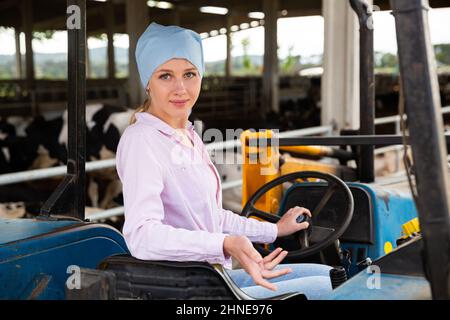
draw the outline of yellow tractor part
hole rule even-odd
[[[402,234],[397,240],[397,244],[399,244],[403,243],[407,241],[413,237],[417,234],[420,233],[420,228],[419,219],[415,218],[411,220],[402,225]]]
[[[241,135],[241,140],[243,161],[242,180],[242,204],[244,206],[252,195],[262,186],[280,176],[279,165],[279,161],[280,157],[278,148],[274,146],[267,147],[268,141],[274,137],[273,131],[268,130],[261,132],[257,132],[246,130]],[[269,191],[256,202],[255,207],[260,210],[270,213],[276,214],[279,208],[282,191],[282,186],[277,186]],[[252,139],[258,139],[259,143],[258,145],[252,142],[257,141]]]
[[[295,158],[289,155],[282,155],[283,160],[280,169],[281,170],[280,174],[283,175],[299,171],[317,171],[325,173],[329,173],[337,176],[341,178],[343,174],[342,171],[348,169],[341,166],[323,163],[316,161],[303,159]]]
[[[329,155],[333,152],[329,147],[313,146],[278,147],[278,143],[273,143],[268,146],[268,141],[275,138],[273,131],[269,130],[258,132],[247,130],[242,133],[240,139],[241,139],[243,163],[242,170],[242,205],[245,205],[250,197],[262,186],[280,176],[299,171],[316,171],[333,174],[341,178],[352,180],[356,174],[353,169],[344,166],[322,163],[317,161],[295,158],[287,154],[280,156],[280,150],[311,156],[323,157]],[[282,187],[281,185],[268,191],[265,196],[261,197],[257,202],[255,207],[263,211],[276,214],[278,211],[282,195]],[[314,178],[308,181],[313,182]],[[255,143],[259,141],[263,143]],[[252,142],[250,146],[250,139]]]
[[[279,148],[281,152],[288,152],[295,153],[301,155],[311,156],[318,157],[324,157],[329,156],[332,152],[331,148],[330,147],[322,146],[282,146]]]
[[[412,235],[414,233],[419,233],[420,231],[420,227],[418,218],[415,218],[402,225],[402,235],[406,237],[408,237]]]

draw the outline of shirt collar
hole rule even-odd
[[[168,135],[172,136],[176,133],[175,129],[165,122],[157,117],[153,115],[148,112],[139,112],[135,114],[136,118],[137,123],[138,122],[142,122],[148,124],[152,126],[158,130]],[[186,129],[192,132],[194,129],[193,123],[188,120],[185,129]]]

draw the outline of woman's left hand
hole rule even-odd
[[[287,236],[299,231],[307,229],[309,226],[308,222],[299,223],[295,220],[300,216],[305,214],[312,218],[311,211],[306,208],[297,206],[288,210],[280,219],[277,223],[278,231],[278,237],[282,237]]]

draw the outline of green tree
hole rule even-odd
[[[376,63],[376,67],[383,68],[396,68],[398,65],[398,56],[390,53],[380,53],[378,63]]]
[[[288,50],[288,55],[281,63],[281,72],[285,74],[291,74],[296,64],[299,59],[299,57],[292,54],[294,47],[295,46],[291,45]]]
[[[434,48],[436,56],[436,61],[437,59],[438,64],[445,65],[450,65],[450,44],[437,44],[439,45],[435,45]]]
[[[40,31],[34,31],[33,34],[33,38],[39,40],[39,41],[43,41],[52,39],[55,32],[54,30],[47,30],[42,32]]]
[[[380,52],[376,52],[375,55],[375,68],[377,72],[390,73],[397,74],[398,72],[399,65],[398,63],[398,59],[397,55],[390,53]]]
[[[250,57],[249,59],[248,48],[250,44],[250,40],[247,36],[247,38],[244,38],[241,42],[241,46],[242,44],[244,54],[243,57],[243,65],[244,69],[249,71],[253,69],[253,67]]]

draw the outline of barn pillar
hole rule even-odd
[[[17,28],[15,28],[15,44],[16,52],[15,56],[16,60],[16,76],[19,80],[20,79],[23,77],[23,68],[21,56],[20,34],[20,30]]]
[[[108,58],[108,70],[107,75],[109,80],[115,80],[115,64],[114,41],[114,28],[115,22],[114,5],[114,1],[107,1],[106,6],[107,12],[106,16],[107,36],[108,44],[107,48]]]
[[[279,2],[278,0],[263,0],[263,9],[265,17],[264,20],[264,32],[265,36],[264,53],[263,91],[263,112],[267,113],[270,112],[279,112],[279,88],[278,67],[277,44],[277,25]]]
[[[89,48],[88,47],[88,43],[86,43],[85,53],[86,57],[86,77],[88,78],[92,77],[91,72],[90,54]]]
[[[231,28],[233,20],[231,15],[229,12],[226,16],[226,56],[225,71],[225,75],[226,77],[230,77],[232,73],[232,57],[231,53],[232,45]]]
[[[137,1],[133,0],[126,0],[126,29],[129,36],[129,78],[128,82],[129,86],[129,108],[135,108],[142,104],[145,99],[145,91],[141,84],[135,57],[135,53],[137,42],[140,36],[145,30],[149,23],[149,16],[148,12],[149,8],[147,6],[146,1],[141,0]]]
[[[25,34],[26,61],[26,88],[28,92],[32,91],[34,88],[34,80],[35,76],[34,71],[34,60],[32,44],[33,34],[33,2],[30,0],[22,0],[22,28]]]
[[[324,45],[322,87],[322,106],[321,117],[322,125],[334,124],[336,130],[345,129],[359,129],[359,105],[360,101],[359,92],[359,29],[357,17],[351,8],[348,1],[322,0],[322,7],[325,26],[324,27]]]

